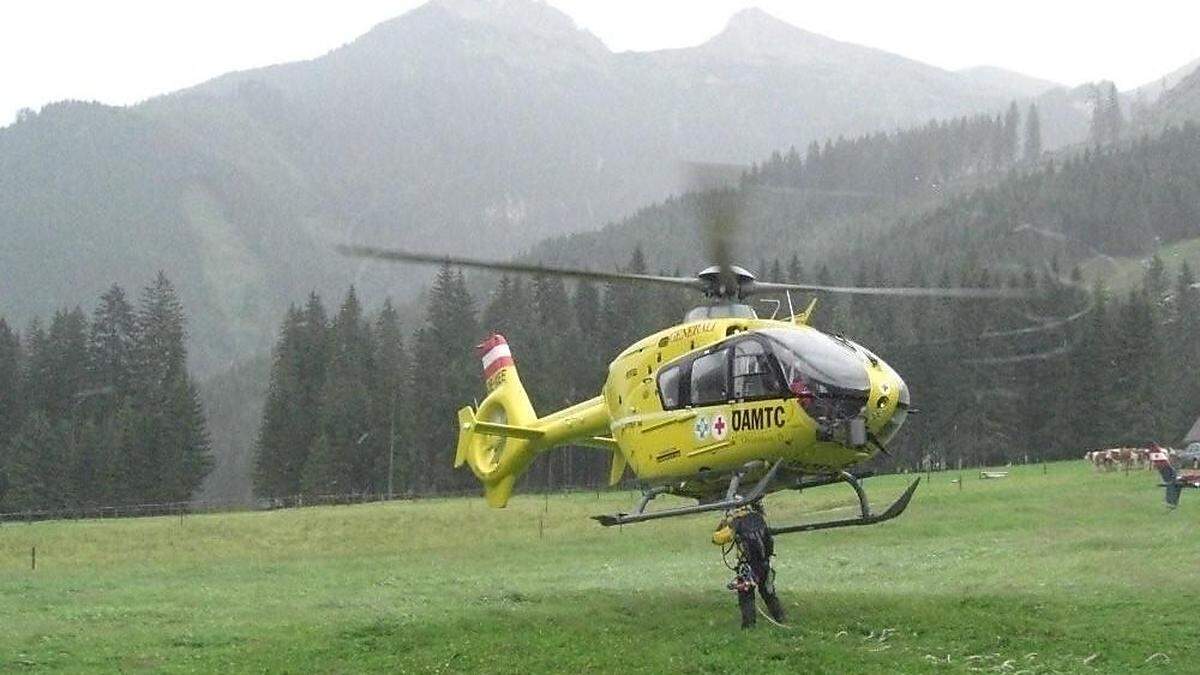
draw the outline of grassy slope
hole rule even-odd
[[[1111,291],[1127,291],[1142,285],[1152,255],[1144,258],[1120,258],[1094,259],[1084,264],[1082,270],[1086,279],[1092,282],[1100,278]],[[1174,285],[1181,265],[1186,260],[1194,272],[1200,275],[1200,237],[1162,246],[1157,252],[1164,262],[1169,281]]]
[[[216,670],[569,672],[573,671],[742,672],[963,672],[970,668],[1071,672],[1188,669],[1200,659],[1194,636],[1200,581],[1194,534],[1200,511],[1200,495],[1186,495],[1181,510],[1167,515],[1150,473],[1095,475],[1080,462],[1016,469],[1007,481],[978,481],[968,472],[964,491],[949,483],[954,474],[936,474],[903,518],[886,525],[780,538],[779,585],[795,622],[789,630],[762,624],[753,634],[737,630],[735,599],[723,587],[729,576],[707,537],[715,517],[696,517],[615,529],[600,528],[585,516],[627,506],[628,494],[521,497],[505,511],[487,511],[480,500],[448,500],[180,518],[4,525],[0,538],[0,672],[36,669],[211,671]],[[800,505],[820,510],[845,501],[839,487],[771,498],[773,522],[793,520]],[[898,494],[904,482],[899,476],[870,480],[877,503]],[[38,570],[29,571],[30,546],[38,547]]]

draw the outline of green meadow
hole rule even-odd
[[[3,524],[0,528],[0,672],[83,671],[116,672],[645,672],[649,673],[868,672],[1200,672],[1200,493],[1185,494],[1180,510],[1166,512],[1155,473],[1095,473],[1081,461],[1014,468],[1004,480],[979,480],[977,471],[937,473],[923,483],[906,515],[882,525],[779,537],[777,544],[778,586],[792,617],[789,626],[742,631],[719,550],[707,541],[717,517],[713,514],[603,529],[587,516],[630,508],[634,494],[614,492],[518,497],[504,510],[489,510],[480,499],[440,499],[277,511],[137,519]],[[768,515],[775,524],[846,514],[853,495],[844,485],[768,497]],[[878,508],[901,492],[910,476],[886,476],[866,481]]]

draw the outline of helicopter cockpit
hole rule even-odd
[[[871,385],[866,370],[867,356],[859,351],[848,341],[843,342],[815,330],[766,329],[742,334],[663,368],[659,377],[660,394],[665,408],[712,405],[734,400],[740,401],[795,396],[814,417],[844,419],[858,414],[867,402]]]

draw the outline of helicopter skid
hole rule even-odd
[[[645,510],[648,503],[660,494],[667,492],[669,488],[661,487],[646,491],[633,513],[622,513],[593,516],[602,526],[622,525],[658,519],[715,511],[727,511],[760,501],[768,493],[780,470],[783,461],[777,461],[749,492],[743,495],[737,494],[742,473],[737,473],[732,477],[724,498],[710,502],[649,512]],[[860,477],[844,472],[799,480],[787,488],[799,490],[842,482],[846,482],[854,489],[859,501],[860,516],[852,518],[770,528],[771,534],[782,534],[875,524],[896,518],[906,510],[920,482],[919,478],[911,483],[904,493],[882,513],[872,514]]]
[[[629,514],[623,513],[599,515],[591,517],[604,526],[620,525],[670,517],[714,511],[724,511],[747,505],[762,500],[782,465],[782,460],[778,460],[747,494],[740,496],[737,492],[742,474],[737,472],[731,479],[725,498],[711,502],[650,512],[644,511],[647,504],[658,495],[668,491],[665,487],[656,488],[645,492],[634,512]]]
[[[789,526],[768,528],[772,535],[805,532],[828,529],[876,524],[896,518],[906,510],[920,482],[920,477],[913,481],[901,496],[882,513],[872,514],[861,479],[847,472],[841,472],[835,476],[825,477],[800,484],[793,489],[801,490],[805,488],[842,482],[847,482],[855,491],[859,501],[860,513],[858,517]]]

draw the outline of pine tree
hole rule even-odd
[[[510,277],[505,274],[494,288],[482,316],[481,327],[487,333],[498,333],[504,335],[515,352],[523,356],[527,350],[534,347],[533,341],[538,333],[535,329],[534,303],[528,287],[520,277]]]
[[[87,321],[82,311],[77,308],[69,312],[61,310],[55,314],[45,339],[36,358],[38,376],[45,379],[41,382],[45,397],[39,402],[39,406],[53,422],[75,418],[80,404],[90,393],[88,385],[87,340]]]
[[[127,450],[132,498],[154,501],[179,501],[189,499],[211,469],[212,461],[203,412],[197,391],[186,369],[185,322],[183,311],[173,286],[163,273],[159,272],[152,284],[143,289],[136,316],[137,338],[134,348],[133,398],[136,414]]]
[[[595,285],[589,282],[582,282],[576,287],[572,302],[575,318],[575,325],[579,338],[579,349],[570,363],[573,367],[570,378],[576,387],[572,399],[580,400],[585,396],[594,394],[603,384],[607,370],[608,360],[612,355],[605,353],[605,345],[601,335],[604,329],[601,319],[602,303],[599,291]]]
[[[120,399],[131,394],[134,365],[134,346],[137,340],[135,314],[122,288],[115,284],[101,296],[101,302],[94,311],[88,343],[88,368],[90,385],[98,394],[88,406],[102,415],[109,413],[119,404]]]
[[[605,352],[614,357],[654,328],[649,319],[650,315],[647,297],[643,289],[634,284],[617,282],[608,284],[604,296],[602,307],[603,324],[606,328]],[[647,273],[647,267],[642,248],[638,244],[632,253],[628,264],[621,271],[632,273]]]
[[[293,403],[304,416],[298,421],[296,447],[297,456],[295,463],[297,467],[303,466],[307,450],[319,433],[318,429],[321,418],[322,397],[325,388],[326,372],[331,359],[331,349],[332,333],[327,314],[320,296],[312,291],[306,302],[293,355],[295,362],[293,366],[297,378],[298,398]]]
[[[1108,142],[1115,145],[1120,139],[1123,131],[1124,123],[1124,118],[1119,96],[1116,86],[1111,81],[1108,85],[1107,95],[1105,102],[1105,108],[1107,116],[1107,122]]]
[[[380,489],[387,489],[388,466],[393,466],[392,487],[405,485],[405,480],[408,470],[400,455],[405,443],[405,414],[408,402],[404,395],[405,378],[409,370],[398,314],[388,298],[385,302],[375,322],[373,343],[374,347],[373,361],[375,375],[371,392],[372,427],[371,436],[380,448],[378,455],[378,466],[371,471],[372,475],[384,477]]]
[[[537,345],[531,345],[526,359],[536,364],[530,371],[531,381],[530,393],[535,403],[535,408],[543,411],[561,408],[570,402],[570,388],[560,375],[562,365],[572,359],[575,348],[574,331],[569,298],[563,281],[558,277],[538,276],[534,281],[534,307],[535,325],[541,328]]]
[[[4,319],[0,317],[0,454],[8,440],[20,425],[23,408],[21,389],[22,354],[20,341]]]
[[[803,283],[804,270],[798,254],[793,253],[789,261],[787,268],[787,273],[786,282],[795,283]]]
[[[1175,320],[1166,332],[1173,340],[1165,356],[1171,364],[1188,364],[1192,366],[1170,368],[1172,383],[1168,393],[1169,400],[1173,402],[1170,438],[1176,440],[1176,434],[1186,433],[1194,421],[1200,414],[1200,378],[1196,378],[1194,364],[1200,364],[1200,288],[1196,287],[1196,278],[1189,264],[1185,260],[1179,272],[1175,293]]]
[[[12,331],[4,319],[0,317],[0,511],[4,510],[9,483],[7,476],[8,455],[10,442],[21,425],[24,407],[22,403],[21,390],[22,381],[21,374],[22,364],[21,345],[17,335]]]
[[[3,510],[8,511],[57,509],[71,505],[74,501],[64,467],[69,465],[74,451],[69,422],[52,422],[43,410],[35,410],[27,416],[22,426],[10,441],[3,470],[8,486]]]
[[[1002,158],[1004,166],[1010,165],[1016,160],[1020,126],[1020,113],[1016,102],[1012,101],[1005,114],[1003,125],[1003,151]]]
[[[411,367],[411,389],[422,397],[421,407],[410,420],[413,456],[409,461],[414,470],[414,490],[455,489],[470,486],[473,478],[460,473],[452,473],[452,465],[457,439],[457,410],[464,402],[477,398],[481,389],[481,367],[474,353],[474,347],[481,339],[472,299],[462,275],[448,266],[442,266],[430,291],[424,324],[415,334]]]
[[[289,308],[274,348],[266,400],[255,446],[255,470],[253,479],[255,495],[267,498],[279,498],[300,494],[302,473],[312,439],[303,437],[299,417],[312,414],[300,407],[301,395],[298,368],[302,362],[299,355],[304,316],[294,305]],[[297,448],[302,443],[303,451]]]
[[[577,342],[570,302],[563,280],[559,277],[539,276],[534,279],[534,302],[536,323],[541,329],[538,344],[528,354],[526,361],[534,366],[521,372],[529,372],[530,378],[527,386],[536,410],[544,412],[560,409],[572,403],[572,386],[565,376],[566,366],[576,355]],[[553,481],[558,484],[570,479],[575,452],[568,448],[561,452],[539,458],[543,486],[550,488]]]
[[[306,464],[304,474],[304,490],[311,494],[366,493],[377,487],[378,477],[371,472],[378,466],[379,439],[372,438],[369,392],[374,382],[373,347],[368,326],[353,285],[348,292],[331,327],[330,336],[330,358],[326,373],[322,402],[318,440]]]
[[[1124,121],[1118,92],[1114,84],[1110,82],[1106,82],[1101,85],[1093,88],[1093,111],[1089,136],[1093,145],[1102,146],[1115,144],[1120,140]]]
[[[1027,163],[1035,163],[1040,159],[1043,150],[1040,118],[1036,103],[1031,103],[1027,112],[1024,143],[1024,158]]]

